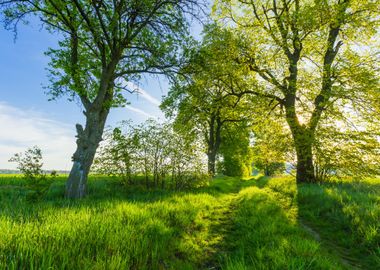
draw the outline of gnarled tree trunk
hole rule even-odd
[[[77,148],[72,158],[73,162],[73,165],[66,184],[66,198],[83,198],[87,192],[87,185],[88,175],[96,153],[96,151],[102,138],[105,123],[109,110],[107,109],[103,109],[99,111],[91,111],[86,112],[86,124],[85,129],[79,124],[76,125],[77,133]]]

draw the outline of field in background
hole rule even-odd
[[[27,200],[27,182],[15,175],[0,176],[0,269],[82,269],[376,269],[380,269],[380,179],[371,179],[360,182],[349,180],[343,182],[333,181],[322,185],[312,184],[296,185],[294,179],[288,177],[241,179],[228,177],[215,179],[206,187],[180,192],[161,190],[146,191],[143,187],[124,187],[116,179],[93,176],[90,180],[88,198],[78,201],[68,201],[63,198],[65,177],[58,177],[43,200],[32,203]]]

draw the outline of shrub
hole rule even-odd
[[[28,182],[27,188],[31,191],[28,195],[27,199],[33,201],[41,199],[47,192],[50,186],[52,181],[57,175],[52,173],[49,179],[42,169],[43,165],[42,150],[37,146],[33,147],[28,149],[23,153],[19,153],[15,154],[12,158],[10,158],[9,162],[15,162],[18,164],[17,167],[23,175]]]
[[[205,183],[209,180],[204,163],[203,145],[197,142],[175,132],[170,124],[166,123],[159,123],[153,120],[150,120],[138,126],[133,127],[129,122],[123,122],[120,127],[105,132],[105,139],[97,154],[94,164],[94,170],[99,173],[117,177],[121,180],[123,184],[131,185],[138,184],[145,182],[146,188],[179,189],[184,189],[192,187],[197,187]]]

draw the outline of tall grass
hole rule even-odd
[[[226,252],[222,258],[223,269],[300,269],[343,269],[343,267],[337,258],[329,255],[325,251],[316,240],[298,225],[297,206],[288,201],[280,200],[268,188],[262,189],[255,187],[250,187],[241,191],[238,196],[237,208],[233,217],[233,224],[232,232],[226,239],[227,244]]]
[[[280,178],[262,179],[258,185],[271,189],[274,193],[277,199],[282,200],[291,199],[298,207],[298,212],[299,220],[317,230],[321,237],[325,245],[331,252],[335,252],[341,256],[349,264],[366,269],[380,269],[380,178],[359,180],[351,179],[334,179],[322,184],[302,184],[297,186],[293,178],[287,177],[278,177]]]
[[[0,180],[0,269],[340,269],[346,267],[336,255],[331,255],[328,247],[317,241],[298,224],[300,216],[316,226],[329,235],[327,223],[335,226],[334,211],[335,203],[322,203],[317,194],[324,194],[320,189],[329,188],[335,190],[327,195],[335,194],[331,200],[336,201],[337,194],[343,198],[340,202],[348,219],[343,219],[335,212],[340,224],[351,224],[352,239],[360,242],[364,250],[375,252],[378,230],[369,234],[366,229],[378,226],[377,210],[368,207],[371,203],[373,208],[379,203],[377,194],[364,186],[358,187],[358,196],[347,200],[348,188],[336,183],[330,183],[328,187],[314,186],[297,187],[290,179],[261,179],[242,180],[228,177],[213,180],[209,186],[192,190],[177,192],[162,190],[145,190],[140,187],[124,187],[116,178],[92,177],[89,183],[89,197],[78,201],[70,201],[63,198],[64,177],[56,180],[43,200],[32,203],[27,200],[27,188],[24,180],[13,176],[2,176]],[[376,252],[364,260],[368,265],[376,266]],[[318,217],[325,214],[329,210],[331,218],[320,222]],[[359,215],[361,223],[351,223]]]

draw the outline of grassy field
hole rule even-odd
[[[332,181],[322,185],[296,185],[293,179],[288,177],[270,178],[260,177],[252,179],[222,178],[215,179],[206,187],[180,192],[159,190],[147,191],[141,188],[126,188],[113,178],[90,178],[89,195],[85,200],[71,201],[63,199],[64,179],[60,177],[56,180],[43,200],[32,203],[27,200],[28,189],[25,181],[14,175],[0,177],[0,269],[298,269],[380,269],[380,178],[358,182],[348,180],[344,182]]]

